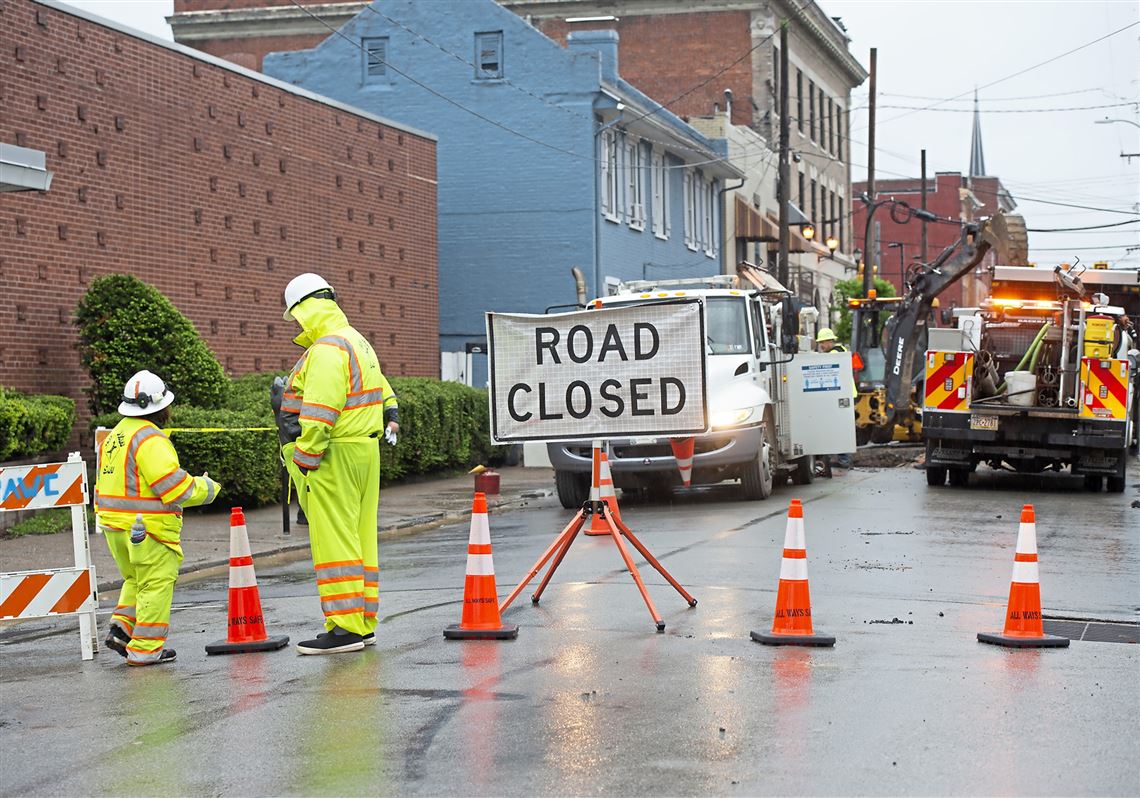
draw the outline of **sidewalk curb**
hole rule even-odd
[[[463,521],[469,517],[469,510],[461,513],[447,513],[429,514],[399,521],[394,524],[378,530],[379,540],[405,537]],[[198,581],[220,575],[229,567],[229,557],[223,559],[209,560],[187,566],[179,572],[179,583]],[[303,540],[253,552],[254,557],[260,560],[272,559],[281,562],[290,562],[301,558],[288,556],[310,549],[310,545],[306,534]],[[504,500],[489,507],[492,513],[507,511],[520,508],[535,496],[520,496],[510,500]],[[98,593],[115,591],[121,588],[123,579],[97,582],[96,589]]]

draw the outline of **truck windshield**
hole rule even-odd
[[[731,297],[711,297],[706,300],[707,316],[707,335],[710,354],[714,355],[750,353],[751,349],[747,318],[747,305],[743,298]]]
[[[712,355],[747,354],[752,351],[747,318],[748,310],[746,297],[705,297],[708,353]],[[638,300],[607,303],[606,307],[617,307],[666,300],[648,299],[636,299]]]

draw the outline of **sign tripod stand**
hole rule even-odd
[[[593,487],[590,498],[542,555],[525,577],[499,607],[500,614],[505,611],[553,556],[553,562],[531,598],[533,604],[538,604],[542,594],[579,533],[594,514],[604,521],[625,564],[632,576],[646,604],[659,632],[664,632],[665,624],[648,593],[639,571],[622,540],[622,536],[671,584],[692,608],[698,601],[681,586],[600,497],[600,470],[601,448],[596,444],[593,449]]]

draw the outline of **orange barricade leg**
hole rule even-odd
[[[512,639],[518,637],[518,625],[505,625],[501,622],[493,563],[485,493],[475,493],[471,517],[463,607],[460,624],[447,627],[443,632],[446,639]]]
[[[1025,648],[1030,647],[1067,647],[1070,642],[1068,638],[1045,634],[1043,627],[1036,541],[1035,514],[1033,506],[1026,503],[1022,510],[1016,549],[1005,625],[1002,633],[978,633],[977,639],[982,642],[1009,647]]]
[[[289,636],[267,636],[243,511],[239,507],[231,509],[230,527],[231,527],[228,610],[229,620],[226,640],[214,642],[205,646],[206,654],[223,654],[268,651],[282,648],[288,644]]]
[[[794,498],[789,507],[774,620],[771,633],[752,631],[751,638],[755,641],[769,645],[834,646],[835,638],[830,636],[815,634],[813,628],[807,571],[806,548],[802,503]]]

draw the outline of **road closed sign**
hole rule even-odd
[[[708,429],[707,413],[704,305],[697,299],[678,300],[550,315],[487,314],[492,435],[496,442],[609,438],[614,437],[692,435]]]

